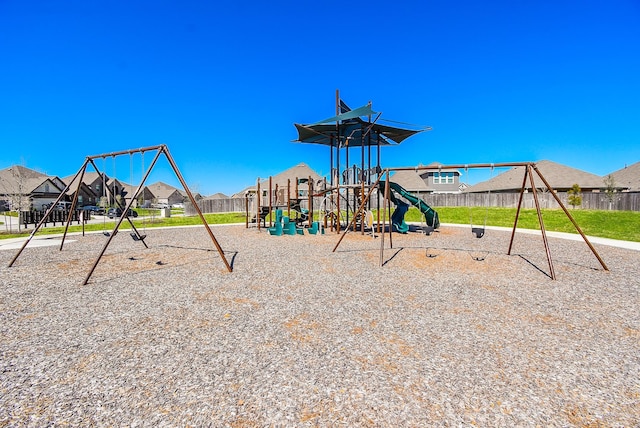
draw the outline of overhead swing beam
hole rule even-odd
[[[554,281],[556,278],[551,253],[543,220],[533,175],[534,170],[556,201],[565,213],[605,271],[609,271],[608,267],[588,239],[552,187],[539,170],[534,162],[511,162],[509,163],[493,163],[449,165],[437,166],[441,169],[499,168],[510,167],[524,167],[524,175],[514,224],[507,254],[511,256],[511,251],[523,200],[524,191],[526,187],[527,178],[529,178],[540,226],[550,271],[550,276]],[[406,171],[433,170],[434,166],[422,166],[418,167],[409,167],[387,168],[379,176],[375,183],[371,185],[370,190],[358,209],[357,213],[362,211],[373,190],[377,187],[381,178],[386,175],[386,183],[383,207],[383,233],[381,241],[380,258],[380,266],[383,266],[384,250],[384,229],[386,225],[386,206],[390,203],[388,182],[390,171]],[[335,252],[351,226],[350,224],[342,234],[332,252]],[[392,238],[392,225],[389,224],[390,245],[393,249]],[[356,213],[352,222],[358,217]]]
[[[142,189],[146,180],[161,154],[164,154],[185,191],[188,197],[199,216],[212,241],[224,263],[228,271],[232,273],[232,268],[228,262],[221,247],[215,237],[202,212],[198,206],[193,195],[190,190],[171,155],[166,145],[159,145],[150,147],[114,152],[105,154],[86,157],[85,161],[74,177],[52,205],[39,223],[11,261],[8,267],[11,267],[35,235],[42,225],[47,217],[64,195],[69,190],[70,186],[78,177],[82,178],[89,162],[97,172],[100,172],[94,162],[95,159],[137,153],[143,153],[149,151],[157,151],[156,155],[141,181],[136,191],[124,208],[122,213],[112,233],[102,249],[85,279],[82,285],[86,285],[113,238],[117,233],[122,222],[126,218],[139,236],[139,234],[127,214],[135,199]],[[80,187],[80,183],[76,192],[76,198]],[[142,243],[146,246],[143,239]]]

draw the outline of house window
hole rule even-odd
[[[454,173],[452,172],[437,172],[435,173],[434,174],[434,184],[453,184],[454,182]]]
[[[50,189],[50,188],[49,184],[45,184],[44,189],[45,193],[49,193]]]

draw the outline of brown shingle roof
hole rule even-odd
[[[394,182],[398,184],[408,191],[412,192],[425,192],[429,191],[428,187],[424,180],[417,172],[413,171],[405,170],[400,170],[402,171],[397,171],[390,177],[390,181]]]
[[[55,182],[56,176],[47,176],[47,175],[20,165],[16,165],[0,170],[0,194],[16,194],[20,193],[27,194],[31,193],[46,181],[49,180],[56,190],[58,187]],[[63,188],[58,190],[63,191]]]
[[[182,193],[179,189],[162,182],[158,182],[145,186],[152,192],[155,197],[163,199],[171,196],[175,192]]]
[[[619,186],[625,189],[632,191],[640,191],[640,161],[633,164],[611,173],[614,179],[616,187]]]
[[[274,191],[277,184],[280,189],[286,188],[288,180],[290,180],[291,186],[291,193],[293,196],[295,189],[295,184],[296,178],[301,179],[307,179],[310,177],[316,182],[323,178],[307,165],[304,163],[300,163],[276,175],[272,176],[272,184]],[[244,197],[244,194],[248,191],[256,192],[256,186],[254,185],[246,188],[234,194],[232,197]],[[269,180],[265,179],[260,182],[261,190],[268,190]]]
[[[578,184],[582,190],[587,190],[600,189],[604,188],[604,183],[600,176],[547,160],[543,160],[535,164],[540,172],[555,190],[566,190],[571,188],[574,184]],[[518,191],[521,189],[525,168],[524,166],[518,166],[498,175],[491,179],[477,184],[467,189],[467,192],[508,191]],[[538,188],[545,187],[542,181],[534,172],[534,180]],[[526,188],[530,187],[530,182],[528,178]]]

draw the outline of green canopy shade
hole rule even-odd
[[[416,134],[431,128],[414,130],[383,125],[360,118],[364,116],[369,116],[379,114],[371,109],[370,104],[356,109],[347,111],[338,115],[313,124],[294,124],[298,132],[298,138],[295,142],[338,146],[337,147],[376,145],[386,146],[399,144],[406,139]]]

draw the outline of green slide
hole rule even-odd
[[[438,229],[440,225],[438,215],[432,208],[419,198],[407,191],[397,183],[390,182],[390,200],[396,205],[396,209],[392,215],[392,223],[400,233],[405,233],[410,229],[404,220],[404,216],[408,208],[408,204],[396,197],[396,193],[408,201],[417,208],[418,208],[425,217],[426,224],[434,229]],[[385,182],[379,182],[379,190],[383,195],[385,192]]]

